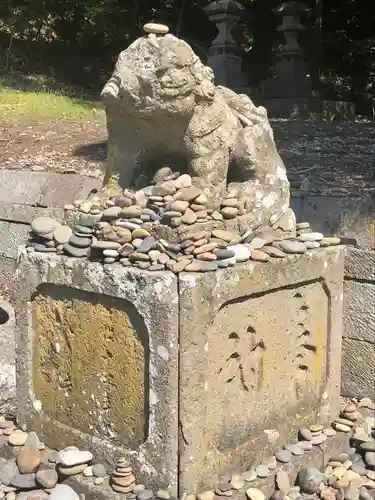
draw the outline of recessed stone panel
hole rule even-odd
[[[309,252],[302,257],[289,256],[281,261],[272,260],[266,264],[248,263],[234,268],[200,276],[187,273],[180,275],[180,433],[180,484],[184,489],[194,492],[214,487],[216,476],[242,470],[256,464],[296,437],[299,428],[317,420],[325,424],[338,410],[339,400],[342,315],[342,290],[343,256],[340,249]]]
[[[42,285],[33,301],[33,327],[35,331],[33,350],[33,378],[35,395],[46,415],[54,420],[85,433],[132,447],[137,446],[145,440],[147,431],[148,409],[148,347],[146,327],[133,305],[126,301],[60,286]]]
[[[225,432],[227,436],[232,433],[238,437],[239,430],[264,421],[264,406],[271,408],[273,404],[278,413],[297,405],[304,399],[308,399],[310,404],[319,399],[325,382],[326,360],[326,341],[328,318],[328,299],[321,282],[241,297],[235,301],[229,301],[222,305],[207,333],[207,341],[206,346],[209,363],[207,375],[207,393],[210,400],[209,408],[215,408],[215,414],[230,407],[231,415],[236,421],[236,426],[229,425]],[[209,425],[215,428],[218,435],[222,433],[223,422],[213,414]],[[249,400],[262,402],[258,405],[252,404],[249,412]]]

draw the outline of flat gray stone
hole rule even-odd
[[[69,245],[79,248],[86,248],[90,246],[92,242],[92,238],[90,237],[80,237],[76,235],[72,235],[69,240]]]
[[[102,216],[101,214],[96,215],[88,214],[82,214],[78,222],[79,225],[91,228],[95,226],[101,220]]]
[[[229,259],[235,256],[235,252],[233,250],[227,249],[217,249],[212,252],[217,256],[218,259]]]
[[[305,451],[305,449],[301,446],[298,444],[289,444],[285,446],[285,449],[291,452],[293,454],[291,455],[299,456],[304,455]]]
[[[96,477],[105,477],[106,475],[106,469],[104,465],[102,464],[95,464],[92,469],[93,475]]]
[[[311,441],[313,437],[312,433],[311,432],[308,428],[302,428],[299,430],[299,434],[301,438],[301,440],[307,441]]]
[[[375,467],[375,452],[369,451],[367,451],[364,458],[367,465],[367,466],[372,468]]]
[[[367,441],[362,443],[360,446],[361,450],[366,451],[375,452],[375,440],[370,440],[372,441]]]
[[[145,489],[141,491],[137,494],[137,500],[150,500],[154,495],[153,491],[149,489]]]
[[[42,236],[49,233],[53,233],[54,231],[60,224],[58,221],[50,217],[46,217],[42,216],[37,218],[32,221],[31,226],[32,231],[37,234]]]
[[[66,449],[60,452],[60,465],[64,467],[72,467],[90,462],[93,457],[92,453],[88,451],[72,450],[66,450]]]
[[[279,462],[284,463],[288,463],[291,461],[292,457],[292,453],[288,450],[284,449],[286,450],[280,450],[275,453],[276,460]]]
[[[34,250],[37,252],[49,253],[53,253],[56,252],[56,248],[54,247],[46,247],[46,246],[42,244],[37,243],[33,245]]]
[[[44,488],[53,488],[57,483],[58,479],[58,475],[55,469],[48,469],[44,470],[39,470],[36,474],[36,479],[37,483],[41,485]]]
[[[115,205],[121,208],[129,207],[129,206],[133,205],[133,200],[130,198],[126,196],[119,196],[114,198]]]
[[[74,232],[76,232],[87,235],[91,235],[93,232],[92,228],[83,226],[78,224],[76,224],[73,228]]]
[[[63,248],[64,251],[69,255],[73,257],[79,258],[86,257],[89,255],[90,251],[90,247],[85,248],[81,248],[75,247],[69,244],[65,244]]]
[[[0,483],[1,483],[7,486],[9,485],[11,480],[15,475],[19,473],[17,465],[15,459],[8,459],[4,464],[0,465]]]
[[[306,247],[304,243],[299,241],[284,240],[279,242],[278,241],[278,245],[285,253],[290,254],[304,254],[306,251]]]
[[[260,465],[255,468],[255,472],[256,471],[258,477],[261,478],[265,478],[269,476],[270,471],[268,467],[264,465]]]
[[[324,236],[322,233],[318,232],[309,232],[301,234],[298,236],[298,240],[304,242],[313,242],[322,240]]]
[[[359,462],[355,462],[357,463],[352,463],[351,467],[349,468],[353,471],[362,476],[365,476],[367,472],[365,465]]]
[[[49,500],[79,500],[79,496],[78,495],[70,486],[63,484],[59,484],[52,489],[50,493]]]
[[[121,212],[122,208],[118,206],[112,206],[107,208],[102,211],[102,220],[110,221],[111,220],[115,220],[120,217],[119,216],[120,212]]]
[[[144,253],[148,253],[153,247],[156,241],[154,237],[150,236],[145,238],[144,239],[141,244],[137,247],[137,252]]]
[[[16,473],[10,480],[10,485],[21,489],[32,489],[36,487],[36,483],[35,478],[36,477],[35,473],[25,474]]]

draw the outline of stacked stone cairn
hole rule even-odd
[[[270,500],[369,500],[375,498],[375,404],[367,397],[359,401],[353,400],[348,402],[339,416],[329,426],[316,423],[300,429],[296,440],[285,445],[259,464],[253,464],[248,470],[219,478],[215,490],[204,491],[196,495],[184,495],[185,500],[211,500],[236,495],[236,499],[265,500],[265,495],[262,489],[267,478],[273,477],[275,486]],[[95,491],[108,494],[109,487],[122,498],[141,500],[170,500],[170,493],[166,490],[155,491],[138,482],[131,463],[124,457],[119,458],[112,473],[108,474],[105,465],[94,462],[93,453],[71,446],[59,451],[49,450],[39,439],[35,432],[24,432],[13,421],[0,416],[0,438],[7,443],[9,459],[0,458],[0,499],[13,500],[85,500],[85,494],[76,492],[90,486],[90,497],[95,498]],[[348,447],[330,456],[323,471],[310,466],[300,468],[294,485],[289,473],[289,464],[299,457],[306,455],[306,463],[309,463],[309,452],[337,434],[348,435]]]
[[[297,235],[283,234],[267,231],[248,230],[242,234],[226,229],[222,223],[243,215],[245,201],[239,197],[237,189],[231,188],[222,200],[220,210],[213,210],[211,203],[198,187],[193,186],[191,177],[187,174],[180,174],[165,166],[157,171],[154,177],[153,184],[137,191],[125,189],[121,195],[109,197],[97,194],[86,200],[79,200],[65,208],[67,218],[74,219],[72,227],[49,217],[39,217],[32,222],[30,238],[27,245],[28,252],[46,252],[62,254],[77,258],[87,257],[91,260],[100,260],[107,264],[119,262],[124,266],[132,266],[153,271],[169,270],[175,273],[195,271],[199,272],[212,271],[233,266],[239,262],[250,261],[267,262],[271,259],[282,259],[288,254],[303,254],[308,250],[340,244],[344,241],[337,237],[327,237],[311,230],[309,223],[297,223]],[[173,241],[168,241],[168,236],[163,237],[163,229],[166,235],[173,234]]]

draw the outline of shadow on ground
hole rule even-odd
[[[79,145],[73,151],[73,156],[83,157],[87,160],[92,161],[105,161],[107,156],[107,141],[103,141],[99,142],[92,143]]]

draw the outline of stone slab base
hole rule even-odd
[[[130,459],[140,480],[153,486],[168,488],[174,496],[179,491],[193,493],[214,487],[218,476],[233,471],[242,471],[261,460],[296,435],[298,428],[318,419],[324,423],[337,415],[340,402],[340,378],[343,283],[343,248],[332,248],[309,251],[302,256],[291,255],[282,260],[259,263],[252,261],[212,273],[182,273],[176,276],[168,272],[154,272],[40,254],[22,257],[17,270],[16,316],[17,322],[17,391],[20,423],[36,431],[48,446],[61,448],[72,444],[92,450],[98,459],[112,465],[121,453]]]

